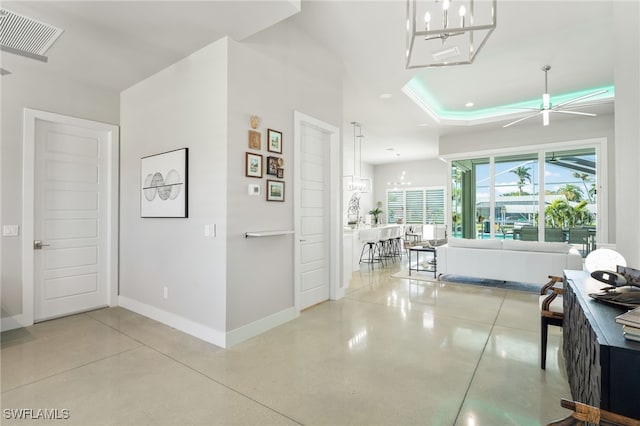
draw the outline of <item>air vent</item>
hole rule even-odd
[[[2,50],[47,62],[46,52],[64,31],[53,26],[25,16],[5,9],[0,9],[0,46]]]

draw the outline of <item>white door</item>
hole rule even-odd
[[[108,305],[108,243],[109,169],[109,131],[38,120],[35,127],[34,168],[34,258],[34,321],[43,320]]]
[[[299,168],[300,178],[298,187],[299,205],[299,267],[300,299],[299,308],[303,309],[327,300],[330,296],[329,219],[329,199],[330,195],[329,186],[328,165],[330,142],[330,134],[303,122],[300,128]]]

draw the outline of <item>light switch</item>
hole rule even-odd
[[[19,225],[4,225],[3,228],[3,236],[19,236]]]
[[[205,237],[209,237],[211,233],[210,228],[210,224],[209,226],[208,224],[204,226],[204,235]]]

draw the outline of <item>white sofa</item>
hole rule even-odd
[[[437,247],[437,270],[440,275],[452,274],[456,275],[505,281],[545,284],[549,275],[555,275],[562,276],[565,269],[583,270],[583,260],[578,250],[565,243],[525,241],[513,240],[480,240],[451,238],[446,245]]]

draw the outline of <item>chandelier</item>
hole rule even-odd
[[[406,179],[406,171],[402,171],[399,180],[395,182],[391,182],[391,181],[387,182],[387,186],[394,189],[394,190],[398,190],[400,188],[398,187],[410,186],[411,182]]]
[[[362,148],[362,140],[364,137],[361,124],[357,122],[350,122],[353,126],[353,167],[351,175],[344,176],[347,191],[355,191],[365,193],[370,192],[370,180],[362,176],[362,162],[361,158]],[[359,170],[356,169],[356,164],[359,157]],[[356,153],[356,147],[358,147],[358,156]]]
[[[484,45],[496,26],[496,12],[497,0],[407,0],[407,20],[406,24],[407,36],[406,59],[406,69],[417,68],[469,64],[473,62],[477,54]]]

